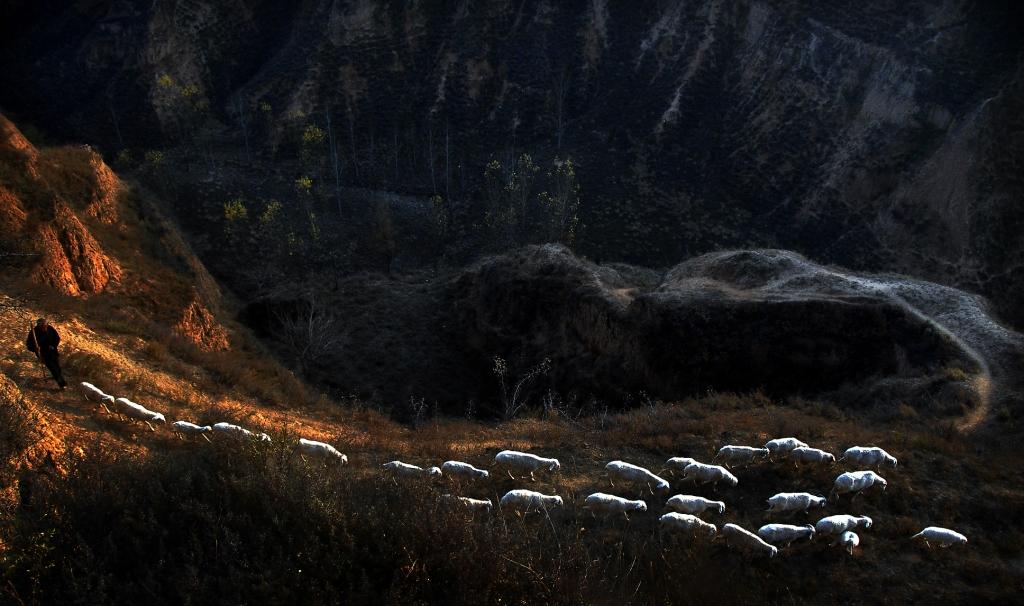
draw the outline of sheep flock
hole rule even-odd
[[[658,473],[622,460],[610,461],[603,467],[609,490],[617,490],[620,494],[596,492],[577,499],[523,488],[508,489],[493,508],[492,499],[479,499],[446,492],[437,495],[439,502],[474,513],[525,517],[533,514],[552,515],[553,511],[573,506],[599,520],[619,519],[627,523],[640,516],[656,516],[660,537],[694,542],[723,540],[727,546],[755,557],[774,557],[794,544],[827,541],[829,546],[853,555],[862,542],[857,530],[869,536],[874,522],[870,517],[831,512],[812,523],[807,518],[812,509],[851,506],[864,492],[880,499],[890,480],[879,475],[883,466],[895,471],[898,460],[880,447],[850,446],[839,458],[792,437],[772,439],[762,446],[722,445],[711,463],[703,463],[691,456],[670,457]],[[669,496],[675,483],[678,490],[698,484],[726,493],[742,481],[731,470],[789,463],[801,469],[800,464],[861,467],[838,473],[827,496],[808,492],[781,492],[765,496],[764,525],[752,531],[717,518],[721,526],[707,520],[725,515],[727,499],[714,500],[683,492]],[[451,489],[484,485],[507,477],[515,482],[537,482],[536,473],[557,474],[562,467],[558,459],[512,450],[503,450],[495,454],[491,470],[481,469],[463,461],[445,461],[439,466],[421,466],[395,460],[382,464],[380,472],[396,482],[415,480],[433,484],[443,483]],[[125,398],[108,395],[91,383],[79,384],[86,400],[98,404],[106,412],[131,422],[140,421],[156,432],[154,424],[167,424],[165,416]],[[211,443],[210,436],[219,434],[224,439],[272,444],[272,437],[225,421],[206,426],[180,419],[169,426],[181,439],[201,438]],[[300,437],[292,450],[305,461],[313,458],[327,465],[347,465],[350,459],[333,445]],[[952,529],[929,525],[906,540],[943,548],[967,544],[967,537]],[[658,512],[642,498],[647,495],[663,504]],[[779,518],[800,517],[799,524],[779,523]]]

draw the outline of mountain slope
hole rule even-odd
[[[270,168],[301,174],[302,132],[311,123],[326,131],[330,113],[345,184],[466,200],[476,196],[485,165],[493,158],[507,165],[520,152],[576,158],[584,196],[582,252],[592,257],[663,267],[702,252],[728,248],[787,248],[819,261],[859,269],[898,271],[981,293],[994,300],[1003,316],[1020,326],[1024,257],[1020,244],[1023,140],[1020,134],[1024,11],[1016,1],[888,1],[859,6],[833,0],[802,5],[751,0],[736,2],[521,2],[429,4],[361,0],[282,3],[248,0],[232,4],[99,2],[71,5],[14,2],[0,59],[6,86],[0,88],[0,102],[67,139],[95,141],[112,156],[121,148],[180,147],[193,156],[223,152],[253,168],[233,187],[245,188]]]

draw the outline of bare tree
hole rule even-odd
[[[561,151],[563,136],[565,131],[566,121],[566,105],[567,99],[571,86],[571,75],[569,71],[569,67],[566,66],[558,70],[554,79],[552,92],[553,96],[554,108],[556,148]]]
[[[341,183],[341,170],[337,148],[337,144],[333,134],[332,124],[330,114],[330,110],[325,110],[326,116],[326,122],[328,130],[328,137],[330,148],[330,154],[332,162],[335,181],[335,190],[337,207],[339,218],[343,215],[342,208]]]
[[[340,351],[342,347],[339,322],[334,312],[315,299],[305,301],[296,307],[287,311],[278,310],[274,312],[276,323],[275,337],[282,345],[289,356],[293,359],[301,374],[305,375],[314,364],[325,357]]]
[[[522,375],[511,389],[511,393],[508,385],[509,377],[509,370],[507,362],[502,357],[495,357],[493,371],[499,382],[502,400],[503,415],[506,420],[514,418],[522,409],[526,403],[525,395],[523,391],[527,384],[536,378],[547,373],[551,368],[551,362],[549,358],[545,358],[536,366],[528,370]]]
[[[243,135],[245,150],[246,164],[251,162],[249,135],[249,121],[241,95],[236,95],[231,102],[231,106],[235,113],[240,128]]]

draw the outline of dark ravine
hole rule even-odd
[[[987,295],[1003,318],[1024,327],[1024,254],[1021,168],[1024,164],[1021,3],[1007,1],[886,1],[854,6],[839,0],[809,3],[739,2],[585,2],[413,3],[376,0],[289,3],[249,0],[228,4],[178,1],[66,3],[18,1],[9,4],[0,30],[0,105],[59,139],[93,142],[112,157],[120,150],[205,146],[241,158],[246,147],[237,108],[248,111],[253,181],[270,167],[297,173],[295,141],[307,123],[323,124],[329,110],[339,131],[345,184],[417,195],[439,192],[458,201],[473,197],[485,162],[526,151],[540,158],[571,155],[579,163],[586,226],[579,250],[592,258],[661,267],[695,254],[727,248],[780,247],[855,269],[897,271]],[[193,103],[209,108],[188,118],[157,82],[164,75],[196,91]],[[262,101],[272,108],[266,115],[256,111]]]
[[[613,407],[627,406],[644,392],[651,398],[676,399],[717,391],[762,391],[781,398],[824,395],[849,407],[876,408],[907,404],[942,413],[984,408],[993,397],[1005,398],[1021,389],[1015,369],[1024,361],[1024,338],[993,321],[980,298],[950,288],[896,276],[870,276],[824,267],[786,250],[757,250],[714,253],[689,260],[663,273],[622,265],[598,265],[579,259],[564,247],[547,244],[489,258],[450,278],[425,284],[407,284],[366,276],[349,278],[331,306],[344,321],[344,352],[323,361],[321,379],[347,393],[372,394],[389,403],[421,397],[457,414],[471,401],[494,402],[497,383],[491,369],[494,355],[508,359],[513,379],[547,357],[552,371],[529,386],[535,402],[547,388],[582,402],[594,398]],[[288,303],[267,301],[260,304],[264,310]]]

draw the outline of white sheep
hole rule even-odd
[[[820,449],[807,447],[798,447],[789,452],[789,457],[797,466],[801,463],[825,463],[823,462],[835,463],[835,456],[832,454]]]
[[[483,469],[479,469],[468,463],[457,461],[445,461],[441,467],[441,471],[448,477],[454,479],[482,480],[489,478],[489,472]]]
[[[839,460],[842,461],[848,461],[859,466],[874,466],[878,467],[883,465],[894,468],[897,467],[897,459],[881,448],[877,447],[862,447],[856,446],[847,449]]]
[[[659,471],[659,475],[665,474],[672,475],[677,471],[682,472],[689,464],[697,462],[697,460],[689,457],[672,457],[667,460],[661,470]]]
[[[237,438],[244,438],[255,439],[264,442],[271,442],[270,436],[264,433],[257,434],[240,426],[225,422],[220,422],[213,425],[212,429],[217,432]]]
[[[646,487],[653,495],[656,491],[663,492],[670,490],[669,482],[645,468],[622,461],[615,460],[605,465],[610,485],[614,487],[614,479],[637,486]]]
[[[676,512],[686,514],[697,514],[702,513],[709,509],[715,509],[719,514],[723,514],[725,510],[725,502],[710,500],[699,496],[678,494],[668,499],[665,505],[667,509]]]
[[[876,484],[880,485],[884,491],[887,486],[887,481],[873,471],[855,471],[841,474],[836,478],[832,492],[830,496],[834,495],[838,496],[847,493],[854,492],[854,498],[867,489]]]
[[[761,527],[756,534],[766,542],[787,547],[793,542],[802,538],[813,539],[815,532],[814,526],[810,525],[799,526],[784,524],[768,524]]]
[[[968,541],[967,537],[960,533],[950,529],[931,526],[924,529],[910,538],[915,539],[921,539],[930,549],[932,541],[936,543],[942,548],[946,548],[958,544],[966,544]]]
[[[300,438],[298,441],[297,449],[301,456],[307,455],[314,456],[330,461],[334,461],[343,465],[348,463],[348,457],[339,451],[333,446],[327,443]]]
[[[175,421],[172,425],[174,431],[184,435],[200,435],[209,442],[210,440],[205,434],[212,431],[212,427],[208,425],[202,426],[186,421]]]
[[[778,513],[796,511],[807,511],[812,507],[825,507],[827,499],[804,492],[798,493],[779,493],[767,499],[768,512],[773,513]]]
[[[851,530],[861,527],[867,529],[871,528],[873,523],[871,518],[867,516],[856,516],[845,514],[838,514],[821,518],[815,525],[816,535],[821,536],[840,535],[847,530]]]
[[[793,437],[777,438],[769,441],[763,446],[770,452],[771,456],[785,455],[797,448],[801,447],[805,448],[809,445]]]
[[[741,548],[754,553],[771,557],[775,557],[778,552],[778,548],[767,543],[755,534],[732,523],[728,523],[723,527],[721,536],[726,539],[727,544],[731,542]]]
[[[509,509],[519,515],[533,511],[546,511],[551,508],[564,506],[562,497],[555,495],[547,495],[534,491],[523,489],[515,489],[507,492],[499,501],[499,507],[503,510]]]
[[[841,545],[846,548],[849,554],[853,555],[854,550],[860,543],[859,535],[851,531],[844,531],[831,545]]]
[[[408,464],[398,460],[394,460],[384,464],[382,467],[396,476],[407,477],[437,477],[441,476],[441,470],[437,467],[432,467],[427,469],[414,465]]]
[[[628,512],[647,512],[647,504],[642,500],[631,500],[616,496],[604,493],[594,493],[586,497],[584,506],[581,508],[588,511],[595,517],[598,515],[612,515],[620,513],[628,520]]]
[[[166,423],[165,417],[162,413],[158,413],[147,409],[143,406],[122,397],[115,399],[115,411],[121,415],[134,419],[143,421],[151,430],[156,431],[150,423]]]
[[[755,457],[765,458],[769,456],[769,450],[766,448],[758,448],[746,446],[727,445],[720,448],[713,461],[722,460],[726,466],[730,465],[751,463]]]
[[[111,412],[107,405],[108,404],[112,406],[115,404],[115,397],[104,392],[89,382],[81,382],[80,385],[87,400],[97,402],[105,410],[109,413]]]
[[[732,487],[738,485],[738,479],[729,471],[723,467],[716,465],[711,465],[700,463],[692,463],[684,469],[684,473],[682,481],[700,481],[704,484],[711,483],[716,487],[718,482],[724,482]]]
[[[557,471],[561,468],[558,459],[541,457],[533,454],[509,450],[505,450],[500,452],[495,456],[494,463],[505,470],[512,479],[517,479],[510,473],[514,470],[520,473],[528,473],[531,480],[535,480],[534,476],[534,472],[540,469],[546,469],[551,472]]]
[[[493,505],[491,499],[477,499],[461,496],[457,496],[449,494],[444,494],[440,496],[442,502],[463,507],[472,511],[488,511],[492,509]]]
[[[660,529],[661,535],[668,531],[686,533],[692,535],[702,533],[708,536],[714,536],[718,531],[716,525],[705,522],[695,515],[675,512],[671,512],[662,515],[659,519]]]

